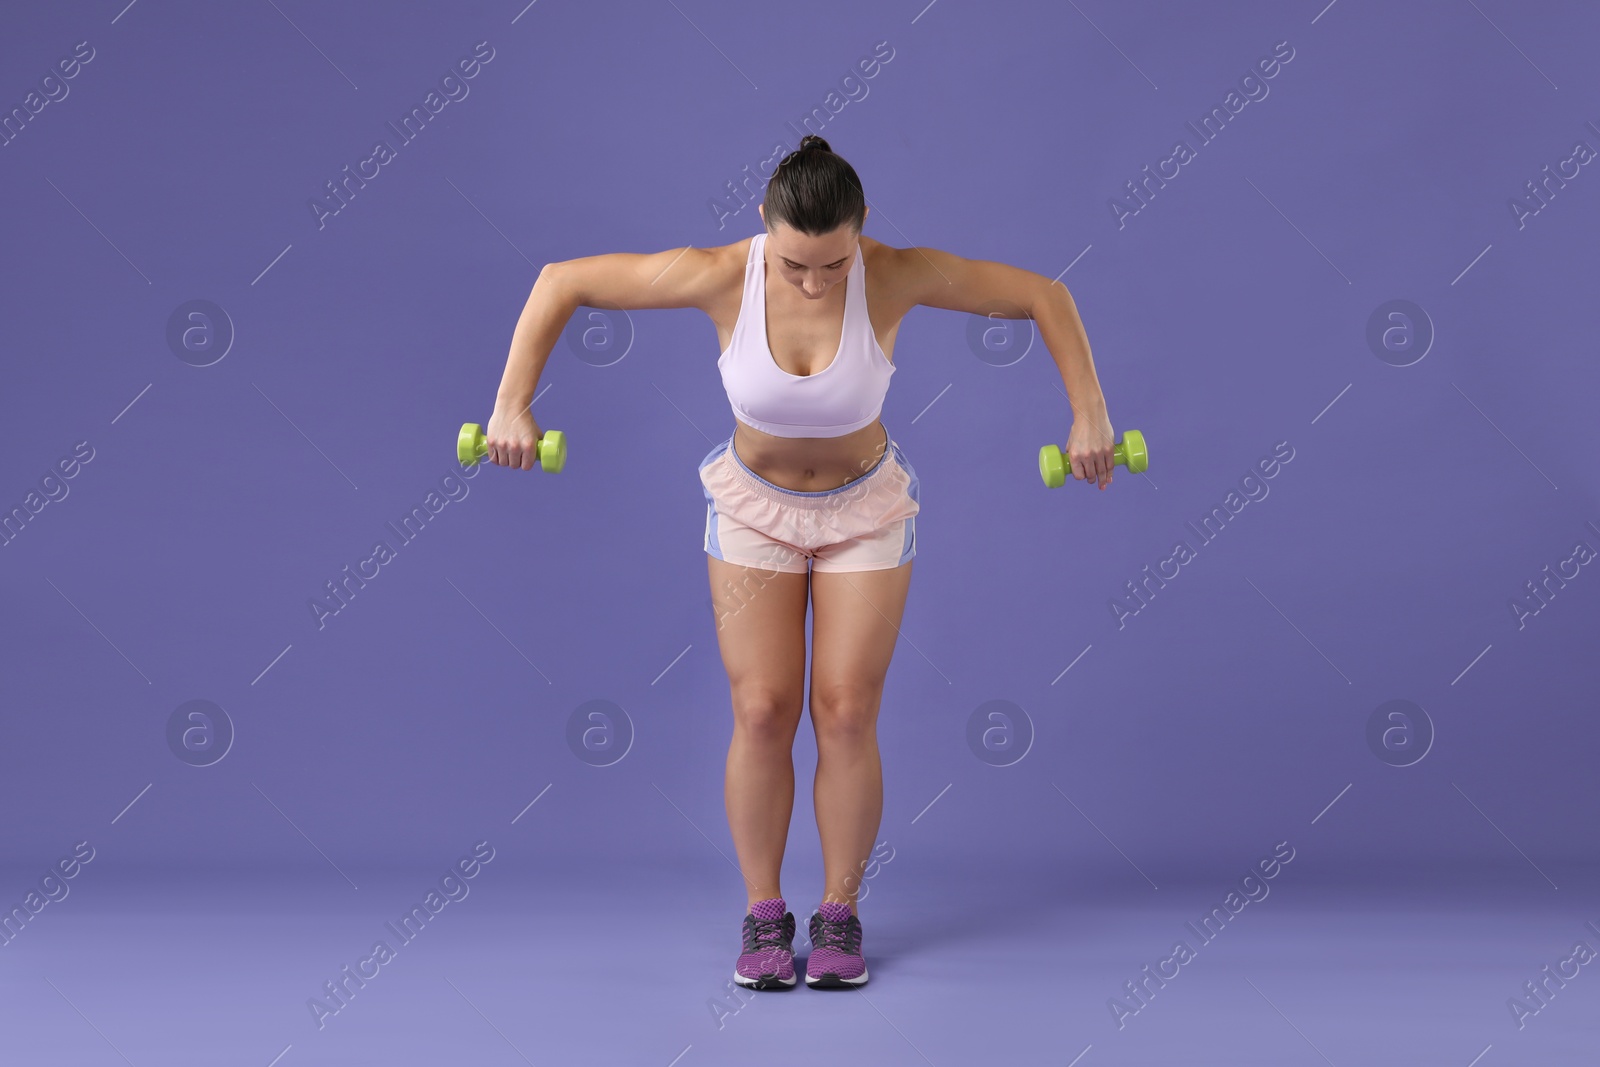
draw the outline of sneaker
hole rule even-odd
[[[810,920],[808,929],[813,948],[807,961],[806,984],[813,988],[842,988],[863,986],[869,981],[866,966],[860,951],[862,933],[861,924],[848,904],[824,902]]]
[[[743,920],[743,948],[736,965],[734,980],[743,987],[759,990],[792,988],[797,982],[793,962],[792,940],[796,931],[796,921],[780,896],[755,902]]]

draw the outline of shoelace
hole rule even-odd
[[[780,919],[766,920],[750,916],[746,919],[750,938],[747,951],[755,951],[765,948],[784,948],[784,922]]]
[[[853,927],[849,920],[829,920],[819,916],[815,933],[812,938],[813,949],[832,948],[854,954],[858,952],[860,931],[860,926]]]

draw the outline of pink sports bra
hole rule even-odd
[[[766,326],[766,273],[764,251],[767,233],[752,236],[747,262],[741,307],[729,345],[717,362],[734,416],[754,428],[779,437],[837,437],[868,426],[878,418],[895,367],[878,344],[870,322],[866,298],[864,261],[859,247],[848,275],[841,343],[832,362],[809,376],[791,375],[777,365],[770,351]]]

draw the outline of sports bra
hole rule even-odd
[[[791,375],[776,364],[769,347],[766,323],[766,271],[764,253],[767,233],[753,235],[748,254],[741,307],[729,345],[717,362],[734,416],[757,430],[779,437],[838,437],[870,425],[878,418],[895,367],[878,344],[868,315],[864,263],[859,243],[853,267],[848,273],[841,343],[831,363],[808,376]]]

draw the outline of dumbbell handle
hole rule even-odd
[[[565,434],[558,430],[546,430],[535,444],[540,469],[553,473],[559,472],[564,466],[567,448]],[[488,446],[481,424],[464,423],[458,435],[457,450],[458,461],[464,466],[473,466],[488,454]]]
[[[1113,463],[1124,465],[1133,473],[1144,472],[1148,467],[1148,450],[1143,434],[1137,430],[1129,430],[1124,433],[1122,440],[1113,445]],[[1072,470],[1070,460],[1056,444],[1049,444],[1042,447],[1039,454],[1039,467],[1041,476],[1047,487],[1058,487],[1064,484],[1065,478]]]

